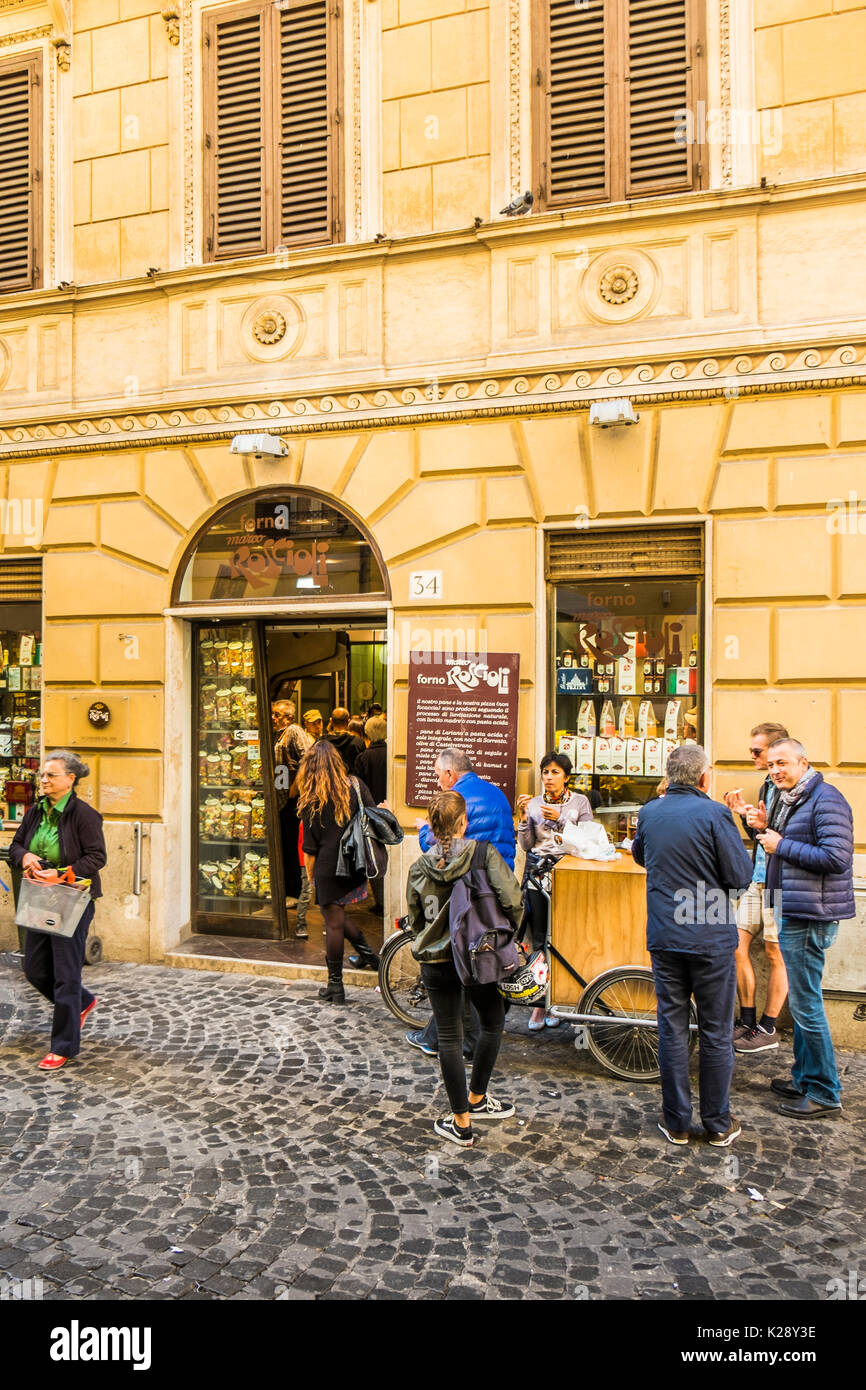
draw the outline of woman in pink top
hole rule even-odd
[[[556,841],[567,823],[594,820],[589,799],[580,793],[569,791],[568,782],[572,772],[572,763],[567,755],[549,751],[542,759],[540,764],[543,792],[537,796],[522,795],[517,800],[519,844],[526,853],[526,874],[534,870],[539,860],[546,857],[558,857],[569,852],[568,847]],[[533,950],[546,949],[549,926],[548,904],[543,895],[529,882],[525,897]],[[544,1026],[557,1027],[560,1021],[542,1009],[534,1009],[528,1025],[530,1032],[539,1032]]]

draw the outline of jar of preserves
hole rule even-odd
[[[237,684],[231,687],[231,723],[241,725],[245,722],[247,704],[246,706],[247,691],[245,686],[241,684]]]

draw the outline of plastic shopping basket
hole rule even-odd
[[[43,883],[25,876],[21,879],[15,920],[17,926],[67,938],[72,937],[85,911],[92,899],[87,887],[77,887],[68,882]]]

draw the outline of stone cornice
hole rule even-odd
[[[80,286],[65,290],[37,290],[0,296],[0,329],[3,319],[71,308],[97,307],[101,302],[148,298],[203,290],[228,284],[273,279],[277,285],[289,284],[294,278],[427,255],[465,254],[473,250],[516,247],[535,240],[628,228],[633,235],[657,223],[676,228],[678,219],[716,219],[721,215],[743,217],[818,204],[866,200],[866,173],[789,183],[765,189],[707,190],[693,193],[645,198],[622,204],[608,204],[483,223],[479,226],[371,242],[360,242],[292,249],[288,267],[279,257],[258,255],[224,262],[188,265],[147,277]]]
[[[478,373],[396,383],[390,382],[315,394],[240,394],[236,385],[211,402],[187,402],[101,414],[87,413],[0,427],[0,460],[225,440],[253,425],[283,435],[380,428],[504,416],[516,417],[578,410],[601,398],[625,395],[638,407],[665,403],[717,399],[734,399],[787,392],[866,387],[866,340],[855,343],[761,349],[712,357],[697,354],[618,365],[614,362],[494,375]]]

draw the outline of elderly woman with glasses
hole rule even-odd
[[[92,899],[102,895],[98,871],[105,865],[107,858],[101,815],[76,795],[75,786],[90,770],[72,751],[58,750],[47,755],[40,778],[42,795],[24,816],[9,849],[9,861],[38,882],[54,879],[58,870],[72,869],[76,878],[89,880]],[[71,939],[30,930],[26,937],[24,976],[54,1005],[51,1050],[38,1065],[44,1071],[57,1071],[80,1051],[80,1029],[98,1000],[83,987],[81,978],[87,934],[94,915],[94,902],[89,903]]]

